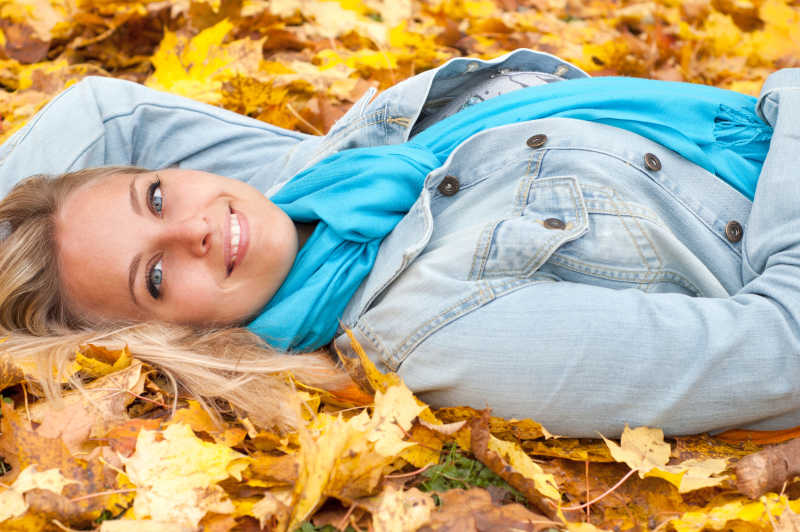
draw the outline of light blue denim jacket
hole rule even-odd
[[[382,244],[375,266],[341,317],[379,366],[397,371],[430,404],[490,405],[497,415],[535,418],[554,432],[574,436],[617,435],[625,424],[658,426],[673,434],[749,425],[759,428],[781,428],[800,424],[800,128],[800,69],[779,71],[768,79],[758,103],[759,112],[776,130],[753,203],[717,178],[661,146],[624,130],[570,119],[543,119],[495,128],[473,136],[456,149],[442,167],[430,173],[420,199]],[[178,164],[243,179],[266,191],[275,190],[300,169],[347,147],[403,142],[417,121],[459,95],[478,78],[503,69],[539,71],[572,79],[586,74],[553,56],[522,50],[492,61],[458,59],[408,80],[376,97],[370,92],[323,138],[288,132],[237,115],[122,82],[92,78],[63,93],[0,149],[0,183],[4,192],[18,179],[33,172],[57,172],[100,164],[134,164],[154,168]],[[347,353],[350,344],[340,335],[336,345]]]

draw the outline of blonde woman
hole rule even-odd
[[[800,99],[798,70],[781,71],[770,78],[760,100],[707,87],[615,78],[588,80],[580,70],[551,56],[524,50],[488,62],[461,58],[402,83],[372,100],[369,93],[323,139],[287,132],[218,110],[121,82],[91,78],[61,96],[2,148],[4,185],[30,173],[67,174],[29,179],[13,189],[0,206],[0,326],[12,337],[2,348],[17,357],[38,353],[44,366],[65,358],[79,341],[126,342],[140,357],[164,368],[198,396],[223,396],[261,423],[288,426],[296,413],[281,401],[284,371],[311,384],[346,393],[351,382],[319,350],[331,342],[348,351],[347,326],[379,366],[396,371],[431,404],[490,404],[498,415],[535,418],[554,432],[575,436],[619,433],[625,423],[657,425],[674,434],[746,425],[773,428],[799,424],[800,393],[793,377],[800,345],[800,228],[795,204],[800,189],[790,164],[797,151]]]

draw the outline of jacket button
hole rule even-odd
[[[646,153],[644,157],[645,166],[652,171],[659,171],[662,167],[661,163],[657,156],[651,153]]]
[[[743,227],[739,222],[734,220],[727,223],[725,229],[725,233],[726,237],[730,242],[734,243],[738,242],[742,239],[743,235]]]
[[[453,196],[459,191],[460,185],[459,181],[456,177],[451,175],[447,175],[440,183],[437,188],[442,195],[447,196]]]
[[[544,220],[544,226],[549,229],[559,229],[557,230],[565,229],[566,225],[565,222],[560,219],[556,218],[549,218]]]
[[[538,148],[544,145],[547,140],[547,136],[543,134],[532,135],[526,142],[529,147],[534,148]]]

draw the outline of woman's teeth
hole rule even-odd
[[[231,259],[230,263],[231,267],[236,264],[236,260],[238,255],[238,251],[240,240],[240,227],[237,215],[232,213],[230,216],[230,228],[231,240],[230,244],[231,254]]]

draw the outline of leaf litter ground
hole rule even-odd
[[[85,393],[67,390],[61,404],[46,403],[26,364],[0,359],[0,389],[4,393],[0,442],[0,527],[4,530],[286,530],[647,530],[797,530],[800,526],[800,485],[785,482],[742,495],[735,481],[736,462],[763,446],[792,438],[797,431],[766,433],[732,431],[718,438],[702,435],[665,441],[657,428],[631,428],[619,442],[554,437],[533,420],[502,420],[482,411],[456,405],[435,411],[415,399],[396,376],[381,376],[365,357],[349,363],[374,399],[367,407],[307,390],[297,392],[310,410],[306,426],[291,434],[277,434],[231,415],[219,426],[197,402],[171,396],[158,372],[142,364],[126,350],[112,351],[86,346],[78,350],[72,370],[87,381]],[[706,83],[755,95],[766,76],[776,68],[800,66],[800,4],[795,0],[588,1],[556,0],[272,0],[181,0],[173,1],[3,0],[0,4],[0,141],[8,138],[54,95],[87,75],[112,75],[221,106],[280,126],[314,134],[324,133],[370,86],[382,89],[457,56],[493,57],[521,46],[557,54],[594,75],[626,75]]]

